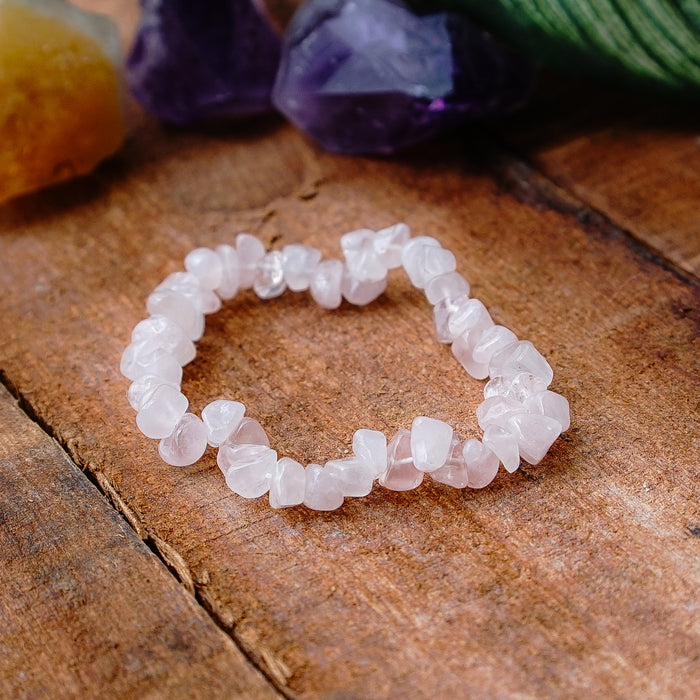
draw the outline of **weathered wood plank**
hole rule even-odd
[[[692,697],[690,682],[700,672],[697,599],[700,512],[697,488],[698,418],[698,291],[635,250],[604,221],[584,227],[552,187],[541,197],[536,176],[527,182],[534,205],[516,199],[470,159],[473,144],[446,141],[391,162],[320,155],[287,125],[219,135],[173,133],[144,124],[119,159],[87,179],[0,209],[0,282],[9,292],[1,310],[0,367],[77,461],[115,489],[141,533],[160,544],[217,619],[280,686],[301,697],[550,696],[554,695]],[[405,218],[417,233],[431,233],[456,252],[459,264],[497,320],[536,343],[556,368],[555,388],[571,399],[575,425],[540,467],[500,477],[485,491],[458,492],[430,483],[407,495],[376,490],[333,514],[271,510],[263,500],[247,502],[228,492],[211,453],[192,468],[175,469],[158,462],[154,443],[137,434],[118,368],[119,355],[151,289],[194,245],[219,243],[248,227],[276,246],[303,239],[337,255],[339,233],[360,226],[377,227]],[[247,293],[211,318],[196,361],[187,369],[184,389],[196,411],[218,395],[240,398],[265,425],[279,453],[314,462],[342,454],[357,426],[395,430],[422,413],[448,419],[465,435],[474,434],[481,383],[469,381],[432,337],[428,305],[398,276],[383,299],[369,309],[323,314],[301,295],[261,304]]]
[[[174,580],[159,561],[65,455],[58,445],[18,409],[4,387],[0,387],[0,632],[0,696],[8,698],[145,697],[229,697],[236,693],[251,697],[278,697],[274,690],[194,600]]]
[[[500,134],[538,169],[581,200],[609,217],[619,226],[682,270],[700,278],[700,216],[698,209],[700,186],[700,149],[697,106],[663,103],[624,93],[607,91],[595,85],[549,76],[526,109],[508,121]]]

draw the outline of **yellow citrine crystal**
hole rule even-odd
[[[107,18],[82,11],[61,0],[0,0],[0,201],[88,172],[101,160],[119,149],[125,134],[121,57],[116,27]]]

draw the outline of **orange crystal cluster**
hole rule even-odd
[[[119,149],[125,137],[124,98],[120,52],[116,27],[106,18],[84,12],[61,0],[0,0],[0,201],[91,171],[101,160]]]

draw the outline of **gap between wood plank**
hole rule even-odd
[[[149,533],[133,512],[124,502],[117,491],[104,474],[91,470],[89,464],[82,465],[70,447],[57,438],[54,432],[34,410],[3,369],[0,369],[0,382],[17,402],[19,408],[27,418],[34,423],[59,446],[66,456],[85,476],[106,500],[114,511],[123,519],[166,569],[185,589],[194,599],[216,626],[228,636],[247,660],[270,684],[281,696],[290,700],[292,696],[286,685],[288,675],[286,667],[265,648],[259,650],[260,656],[266,660],[267,669],[256,663],[244,645],[239,642],[232,628],[226,626],[212,610],[204,598],[200,596],[190,571],[181,555],[165,541],[158,537]]]

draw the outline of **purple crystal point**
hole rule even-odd
[[[499,47],[491,37],[461,14],[440,12],[418,16],[398,0],[310,0],[294,15],[283,46],[281,63],[273,92],[273,102],[288,118],[328,150],[347,153],[391,153],[488,114],[510,112],[526,101],[532,81],[532,67],[525,59]]]
[[[243,117],[271,110],[270,93],[279,61],[281,40],[264,18],[260,16],[250,0],[220,0],[199,3],[186,0],[142,0],[142,16],[135,42],[127,61],[128,80],[132,92],[147,111],[168,122],[183,124],[221,118]]]

